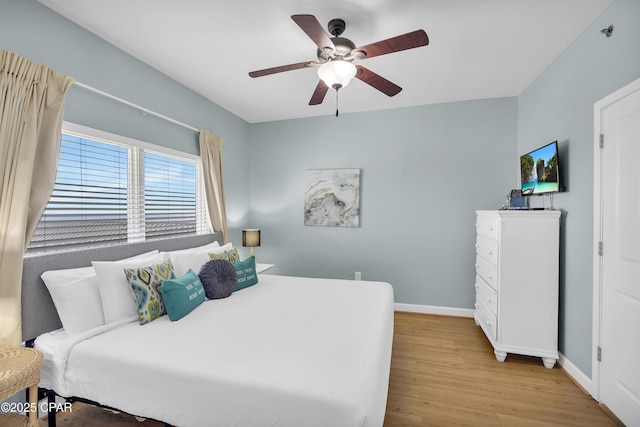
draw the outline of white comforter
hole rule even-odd
[[[54,389],[59,395],[81,397],[137,415],[156,419],[178,426],[382,426],[386,405],[393,330],[393,292],[390,284],[378,282],[315,279],[268,275],[260,275],[258,285],[234,293],[227,299],[207,301],[179,321],[171,322],[167,315],[141,327],[135,318],[114,327],[101,327],[74,338],[55,333],[38,338],[35,347],[43,350],[47,359],[42,386]]]

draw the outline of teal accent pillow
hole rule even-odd
[[[159,288],[162,284],[164,280],[174,278],[173,267],[169,260],[165,263],[157,264],[147,267],[125,268],[124,272],[132,291],[137,307],[140,323],[142,325],[148,323],[165,314],[166,314],[165,306]]]
[[[255,258],[256,257],[252,256],[243,261],[237,262],[232,263],[236,270],[237,276],[237,280],[236,291],[254,285],[258,283],[258,277],[256,271],[255,262]]]
[[[171,321],[177,321],[188,314],[205,300],[205,292],[203,286],[196,274],[190,268],[187,273],[179,278],[165,280],[160,288],[167,313]]]

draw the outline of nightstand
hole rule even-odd
[[[256,272],[259,274],[273,274],[274,264],[266,264],[256,263]]]

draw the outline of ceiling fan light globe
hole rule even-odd
[[[318,70],[318,76],[328,87],[337,89],[345,87],[355,77],[357,70],[355,66],[350,62],[342,60],[335,60],[323,64]]]

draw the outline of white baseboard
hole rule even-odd
[[[559,358],[558,363],[572,379],[584,389],[588,393],[592,396],[594,395],[592,390],[593,384],[591,379],[578,368],[568,359],[561,353],[559,353]]]
[[[431,314],[464,317],[473,317],[474,309],[467,309],[444,307],[409,304],[401,303],[395,303],[395,311],[416,313]]]

